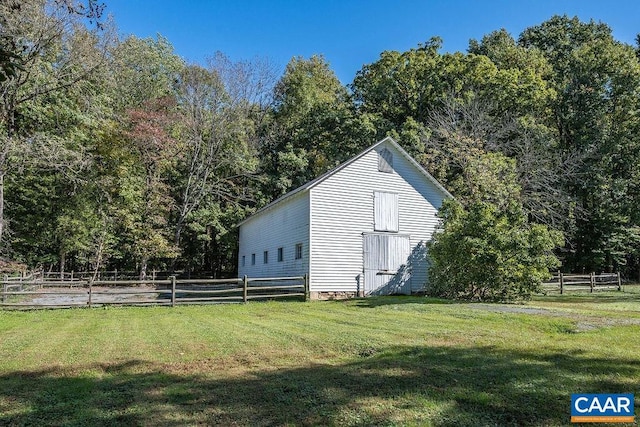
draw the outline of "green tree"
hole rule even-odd
[[[490,83],[497,73],[496,67],[486,56],[480,55],[456,53],[440,54],[441,40],[437,37],[406,52],[385,51],[375,63],[364,66],[357,74],[351,87],[360,112],[371,116],[378,128],[378,136],[383,136],[389,133],[402,132],[412,127],[408,122],[425,125],[433,111],[437,109],[444,100],[453,97],[464,101],[470,97],[483,93],[490,88]],[[418,156],[423,153],[407,147],[412,155]]]
[[[548,230],[547,226],[528,223],[523,210],[517,203],[511,202],[501,210],[493,204],[481,202],[471,203],[465,210],[457,201],[447,200],[439,212],[443,222],[442,230],[437,232],[429,246],[431,265],[429,272],[429,294],[436,296],[455,299],[489,301],[515,301],[529,298],[533,292],[539,291],[542,281],[549,277],[549,269],[559,266],[559,262],[552,251],[563,242],[560,233]]]
[[[180,79],[180,74],[185,66],[184,61],[174,52],[174,48],[168,40],[159,34],[156,38],[139,38],[132,35],[118,42],[111,50],[110,74],[102,76],[108,81],[109,88],[105,88],[105,92],[112,109],[120,114],[125,110],[141,108],[145,103],[158,99],[175,96],[177,90],[176,86]]]
[[[491,103],[476,96],[464,101],[453,98],[443,99],[442,106],[432,112],[422,132],[423,152],[418,158],[434,176],[438,179],[464,204],[468,200],[480,200],[506,203],[512,199],[520,201],[527,215],[532,221],[545,224],[563,231],[571,224],[570,219],[574,200],[565,188],[566,183],[576,179],[580,160],[574,156],[562,155],[555,150],[556,145],[554,135],[545,125],[540,123],[533,117],[516,118],[510,115],[497,115]],[[498,181],[509,185],[495,185]]]
[[[206,265],[211,270],[216,270],[219,264],[214,265],[212,259],[217,258],[221,264],[230,265],[225,256],[232,256],[226,249],[222,250],[221,239],[232,231],[235,225],[229,218],[241,219],[234,213],[243,210],[243,206],[254,201],[254,192],[246,180],[255,173],[258,162],[256,148],[260,123],[265,113],[265,87],[272,78],[270,68],[260,61],[235,63],[219,53],[211,60],[208,68],[189,66],[183,70],[178,86],[178,99],[181,125],[177,136],[181,149],[173,185],[174,198],[176,202],[174,213],[175,229],[175,245],[184,249],[182,262],[191,268],[196,268],[195,258],[200,260],[200,266]]]
[[[551,105],[552,113],[550,123],[555,124],[558,141],[557,153],[578,152],[582,161],[578,179],[568,182],[567,187],[576,200],[576,227],[568,233],[567,264],[570,269],[600,270],[621,268],[628,260],[628,254],[637,250],[637,228],[639,224],[633,196],[638,193],[637,165],[640,161],[639,115],[640,97],[640,66],[633,47],[614,41],[610,28],[606,24],[593,22],[582,22],[576,17],[556,16],[541,24],[525,30],[519,40],[521,46],[539,49],[554,70],[549,79],[558,96]]]
[[[45,155],[52,158],[55,153],[62,152],[67,153],[71,146],[60,123],[69,119],[74,102],[68,98],[70,92],[86,84],[97,69],[104,64],[109,40],[108,33],[99,22],[102,11],[102,6],[92,0],[85,2],[70,0],[29,0],[20,2],[9,0],[0,3],[0,119],[0,244],[6,250],[7,243],[4,237],[7,223],[4,206],[6,178],[13,179],[9,174],[16,172],[16,160],[29,155]],[[34,140],[47,142],[41,145],[49,150],[31,150]],[[53,168],[62,168],[65,159],[54,159]],[[86,18],[98,24],[94,30],[84,25]],[[43,163],[41,159],[35,158],[36,162]],[[8,200],[15,195],[8,195]]]
[[[545,119],[549,113],[550,103],[554,100],[556,95],[555,91],[548,81],[552,73],[552,68],[541,51],[536,48],[526,47],[518,45],[515,39],[505,30],[501,29],[484,36],[481,41],[471,40],[468,51],[471,54],[487,57],[498,68],[488,85],[484,100],[492,106],[494,115],[501,116],[507,114],[513,117],[528,117],[538,119]]]
[[[314,56],[309,59],[293,58],[288,64],[284,74],[275,87],[272,120],[267,126],[261,147],[262,169],[266,177],[265,193],[272,199],[327,171],[356,153],[370,143],[375,134],[374,130],[366,120],[362,120],[357,114],[347,90],[339,81],[325,60],[319,56]]]

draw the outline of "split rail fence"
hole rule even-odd
[[[72,279],[46,278],[41,275],[32,275],[24,277],[11,278],[4,276],[2,283],[2,291],[0,295],[0,307],[11,308],[42,308],[89,307],[109,305],[163,305],[172,306],[190,304],[231,303],[245,303],[251,300],[284,299],[309,299],[309,281],[307,275],[303,276],[264,278],[210,279],[178,279],[174,276],[160,280],[97,280],[76,278]]]
[[[593,273],[587,274],[566,274],[558,271],[549,281],[543,283],[543,290],[546,292],[558,292],[562,294],[573,291],[585,291],[594,292],[608,290],[622,290],[622,283],[620,273],[609,273],[597,274]]]

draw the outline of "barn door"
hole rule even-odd
[[[409,236],[403,235],[379,234],[364,234],[363,239],[364,269],[364,287],[365,295],[375,294],[379,295],[403,293],[408,295],[411,290],[410,280],[411,276],[407,265],[410,254],[410,245]]]

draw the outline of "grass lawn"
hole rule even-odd
[[[640,290],[632,292],[538,297],[524,305],[461,304],[416,297],[392,297],[326,302],[274,302],[231,305],[137,308],[75,309],[21,312],[0,311],[0,425],[146,425],[153,426],[216,425],[262,426],[290,425],[570,425],[570,394],[580,392],[636,393],[636,420],[640,405]]]

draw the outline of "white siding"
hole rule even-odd
[[[311,224],[311,253],[312,263],[310,267],[311,291],[321,292],[362,290],[363,254],[363,233],[374,232],[374,192],[398,193],[398,232],[410,235],[412,255],[409,261],[413,274],[411,282],[414,291],[420,290],[426,281],[426,263],[424,257],[424,244],[430,239],[438,221],[436,213],[445,196],[423,174],[389,143],[383,143],[310,189],[312,219]],[[378,153],[386,147],[393,155],[393,173],[378,171]]]
[[[239,277],[246,275],[250,277],[274,277],[303,275],[308,273],[309,245],[309,192],[303,192],[291,197],[251,218],[240,226],[239,247]],[[296,244],[302,244],[302,259],[295,259]],[[283,261],[278,262],[278,248],[283,248]],[[268,251],[268,264],[264,263],[264,251]],[[255,254],[255,265],[251,264],[252,254]],[[243,255],[245,259],[245,266],[241,265]]]

